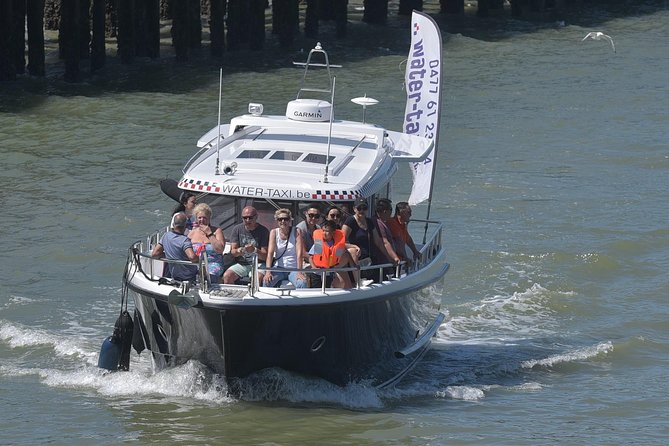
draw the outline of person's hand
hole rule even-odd
[[[267,285],[267,284],[271,283],[272,279],[272,275],[269,271],[265,273],[263,279],[263,283]]]

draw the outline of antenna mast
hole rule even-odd
[[[221,119],[222,97],[222,66],[219,72],[219,89],[218,108],[218,112],[217,129],[218,133],[216,145],[217,145],[217,155],[216,162],[215,175],[220,175],[219,167],[220,157],[219,150],[220,152],[221,130]]]

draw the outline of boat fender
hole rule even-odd
[[[127,310],[123,310],[116,322],[115,327],[115,331],[118,330],[119,334],[121,349],[120,359],[118,365],[118,370],[129,371],[130,354],[132,345],[134,326],[132,318]]]
[[[121,346],[120,339],[115,335],[113,335],[108,337],[103,341],[100,352],[98,363],[98,367],[104,369],[111,371],[115,371],[118,369],[118,365],[121,353]]]

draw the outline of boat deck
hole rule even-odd
[[[390,293],[401,293],[418,289],[425,279],[418,280],[419,272],[432,271],[434,279],[443,274],[448,266],[443,260],[444,254],[440,246],[442,226],[437,222],[428,222],[431,234],[426,243],[420,246],[421,257],[411,264],[404,262],[397,267],[388,264],[354,268],[337,268],[306,271],[312,274],[325,274],[329,272],[366,271],[374,277],[378,277],[375,282],[361,280],[351,289],[332,288],[321,286],[297,289],[290,285],[278,288],[261,286],[253,281],[242,284],[211,284],[205,279],[206,263],[206,255],[201,258],[199,264],[199,274],[195,283],[182,283],[162,276],[166,263],[189,263],[187,262],[152,258],[149,253],[154,245],[168,229],[164,228],[149,236],[145,242],[136,242],[131,249],[133,254],[129,257],[126,269],[129,283],[138,289],[150,291],[155,295],[168,297],[176,292],[181,295],[190,295],[203,304],[238,304],[245,302],[261,305],[273,305],[279,302],[286,305],[292,305],[306,303],[327,303],[333,301],[353,300],[363,298],[372,298]],[[254,270],[263,271],[263,267],[256,264]]]

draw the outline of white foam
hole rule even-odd
[[[515,292],[510,295],[497,295],[467,304],[464,308],[457,309],[461,315],[455,315],[440,326],[437,339],[445,342],[507,344],[531,337],[552,335],[559,326],[549,301],[557,295],[569,294],[548,290],[539,284],[535,283],[523,291]],[[457,308],[450,308],[454,313]]]
[[[354,409],[371,408],[379,408],[383,406],[378,390],[365,381],[349,384],[344,387],[338,386],[324,380],[297,375],[280,369],[269,369],[260,372],[249,378],[237,382],[241,391],[241,399],[248,401],[277,401],[325,403]]]
[[[514,386],[513,389],[519,391],[539,391],[541,390],[546,386],[536,382],[528,382],[518,385]]]
[[[35,369],[23,368],[10,365],[0,365],[0,375],[11,376],[27,376],[39,373]]]
[[[592,346],[560,354],[550,356],[544,359],[523,361],[520,365],[524,368],[545,367],[552,367],[558,364],[586,360],[595,357],[603,353],[607,353],[613,350],[613,344],[609,341]]]
[[[118,372],[110,373],[94,367],[89,367],[75,371],[67,371],[51,370],[40,372],[45,384],[58,387],[72,387],[93,389],[105,396],[120,397],[141,395],[145,396],[158,395],[165,397],[174,397],[187,398],[216,403],[222,403],[230,400],[226,395],[226,386],[220,377],[211,373],[203,366],[196,362],[190,362],[182,366],[167,369],[159,373],[153,374],[148,370],[135,367],[131,363],[131,370],[127,372]]]
[[[34,299],[28,297],[16,295],[10,295],[8,301],[3,306],[8,307],[18,305],[26,305],[30,304],[35,301],[34,300]]]
[[[234,400],[227,396],[227,388],[221,377],[212,373],[202,365],[196,362],[190,362],[182,366],[167,369],[159,373],[153,374],[147,364],[142,367],[131,363],[131,370],[127,372],[109,372],[93,366],[86,366],[73,370],[63,370],[44,368],[23,368],[12,366],[0,366],[0,373],[5,375],[18,376],[35,375],[39,376],[44,384],[49,386],[93,390],[104,396],[124,398],[130,396],[157,396],[171,398],[184,398],[218,404],[227,403]]]
[[[37,346],[50,346],[59,356],[80,356],[87,359],[90,364],[97,361],[95,357],[97,353],[81,347],[82,339],[76,340],[51,334],[43,330],[23,327],[9,322],[0,320],[0,340],[6,343],[13,348],[19,348]]]
[[[191,361],[181,366],[168,368],[153,374],[148,359],[137,364],[137,356],[133,355],[129,372],[109,372],[90,365],[71,370],[61,370],[50,368],[25,368],[4,365],[0,367],[0,374],[12,376],[37,375],[46,386],[92,390],[106,397],[125,399],[129,397],[157,397],[164,399],[192,400],[216,405],[233,403],[238,400],[228,395],[228,387],[222,376],[212,373],[207,367],[196,361]],[[277,369],[263,371],[254,377],[238,382],[242,391],[240,398],[245,401],[281,401],[326,404],[355,409],[384,407],[378,389],[365,382],[353,383],[342,388],[326,381],[313,378],[307,378]],[[148,355],[141,356],[147,359]]]
[[[467,401],[477,401],[485,398],[485,394],[483,390],[475,387],[467,386],[449,386],[444,390],[436,392],[436,397],[441,398],[448,398]]]

